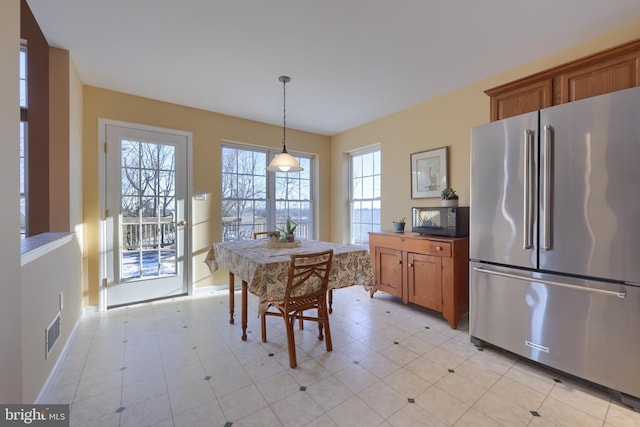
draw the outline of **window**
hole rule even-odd
[[[267,173],[266,168],[269,157],[278,153],[264,149],[228,144],[222,144],[222,240],[227,241],[253,239],[253,232],[268,231],[282,228],[289,217],[295,222],[299,224],[296,230],[296,237],[306,239],[313,238],[312,156],[295,156],[305,170],[295,173]]]
[[[19,156],[20,165],[19,169],[20,177],[20,234],[21,238],[25,238],[27,230],[26,228],[27,208],[28,210],[25,188],[26,188],[25,181],[27,175],[25,168],[26,163],[25,160],[27,129],[27,81],[26,58],[26,44],[22,42],[19,55],[19,87],[21,115],[20,128],[20,142]]]
[[[275,176],[275,211],[276,225],[281,228],[286,222],[288,217],[298,224],[296,230],[296,234],[299,238],[308,239],[312,237],[313,223],[312,188],[311,177],[311,158],[307,157],[296,157],[300,165],[304,169],[302,172],[290,173],[280,173],[270,174]]]
[[[350,240],[351,244],[369,245],[369,232],[380,230],[381,188],[381,176],[380,151],[378,147],[370,149],[351,153],[350,158],[350,176],[351,180],[350,195]]]

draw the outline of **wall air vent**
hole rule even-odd
[[[60,335],[61,314],[58,312],[53,320],[50,324],[45,331],[45,347],[46,351],[45,354],[45,358],[47,358],[57,342],[58,342]]]

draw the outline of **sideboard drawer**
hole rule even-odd
[[[451,243],[439,241],[428,241],[427,247],[425,252],[430,255],[436,256],[447,257],[452,257]]]

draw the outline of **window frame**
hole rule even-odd
[[[21,218],[20,223],[20,236],[23,240],[28,234],[29,203],[28,192],[28,98],[29,94],[28,89],[28,70],[27,41],[22,38],[20,42],[19,77],[19,87],[20,97],[19,101],[20,111],[20,136],[19,161],[20,187],[19,191],[20,197],[20,206],[19,206]],[[24,204],[24,219],[22,216],[22,207]]]
[[[348,212],[349,224],[349,244],[369,246],[368,232],[360,236],[360,239],[356,239],[355,232],[354,204],[357,202],[370,202],[378,205],[378,222],[374,221],[375,215],[372,213],[370,222],[366,223],[359,221],[357,225],[367,224],[369,231],[381,231],[381,226],[380,216],[382,201],[382,191],[380,187],[377,198],[374,191],[373,197],[369,198],[356,198],[354,194],[354,180],[360,178],[364,178],[364,175],[360,177],[354,176],[354,158],[361,157],[370,154],[374,154],[374,161],[372,177],[379,176],[379,180],[380,186],[382,181],[382,169],[381,160],[382,152],[379,143],[365,148],[348,152],[349,188],[348,192],[349,196]],[[378,174],[375,173],[375,153],[378,153]]]
[[[302,155],[297,153],[289,152],[305,170],[301,172],[286,173],[282,172],[268,172],[268,175],[273,175],[274,178],[267,183],[271,185],[270,192],[273,197],[274,202],[270,204],[270,217],[274,220],[269,224],[271,230],[279,228],[283,228],[288,217],[298,224],[296,231],[296,235],[303,239],[314,239],[315,214],[314,193],[314,172],[313,174],[314,157],[309,155]],[[308,193],[309,199],[301,198],[295,199],[287,198],[283,199],[276,198],[277,194],[276,187],[280,179],[302,182],[307,179],[309,183]],[[309,213],[309,218],[303,221],[300,215],[292,214],[295,204],[303,205],[308,204],[307,209]],[[277,213],[277,207],[281,204],[288,205],[283,210],[286,214],[278,218]],[[279,152],[270,150],[269,161]],[[300,205],[300,211],[297,213],[302,213],[303,208]]]
[[[289,173],[266,172],[266,167],[269,163],[280,151],[270,148],[240,143],[229,142],[223,141],[221,145],[221,232],[222,241],[244,240],[253,238],[253,233],[257,231],[272,231],[283,227],[292,208],[288,205],[285,209],[285,216],[277,218],[278,205],[283,203],[288,204],[305,203],[309,204],[310,219],[303,224],[304,234],[296,233],[299,238],[313,239],[315,226],[315,213],[314,188],[315,184],[314,169],[315,155],[288,152],[300,162],[305,164],[305,170],[301,172]],[[222,153],[225,148],[229,149],[260,153],[265,155],[264,173],[265,185],[265,199],[254,198],[248,199],[238,198],[227,198],[223,188],[225,179],[224,158]],[[238,220],[237,231],[228,233],[226,227],[237,227],[232,224],[225,224],[222,208],[226,200],[251,200],[253,203],[263,201],[265,205],[265,219],[264,230],[256,228],[255,218],[251,225],[250,232]],[[309,183],[308,195],[310,199],[276,199],[276,187],[278,179],[283,178],[297,180],[303,180],[302,175],[308,179]],[[297,216],[291,215],[292,220],[298,222]],[[232,234],[236,237],[228,237]]]

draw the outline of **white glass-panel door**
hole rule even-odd
[[[107,306],[110,307],[179,295],[187,293],[187,277],[185,273],[186,226],[187,170],[187,139],[185,135],[112,125],[106,125],[106,197],[107,237],[111,251],[107,258]]]

